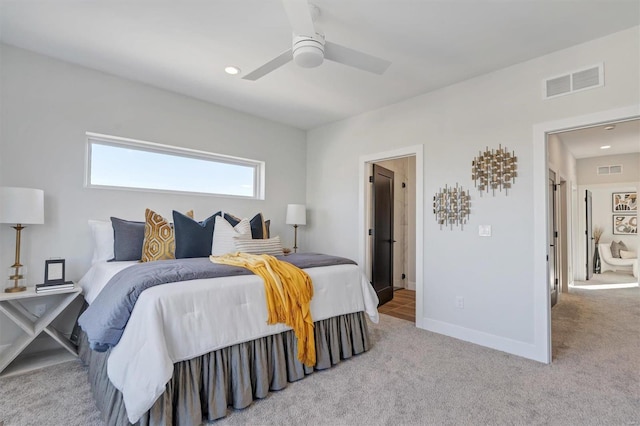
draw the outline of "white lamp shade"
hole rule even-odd
[[[44,190],[27,188],[7,187],[0,187],[0,223],[19,224],[44,224]]]
[[[297,204],[289,204],[287,207],[286,224],[293,225],[306,225],[306,209],[305,205]]]

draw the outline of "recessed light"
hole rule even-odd
[[[240,68],[233,66],[228,66],[224,69],[226,73],[232,75],[236,75],[240,73]]]
[[[609,125],[605,127],[604,126],[604,130],[613,130],[615,127],[615,125]]]
[[[599,148],[601,149],[608,149],[612,147],[609,145],[604,145]]]

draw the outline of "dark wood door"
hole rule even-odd
[[[593,274],[593,263],[590,261],[593,259],[594,245],[594,239],[592,233],[592,194],[590,190],[585,190],[585,209],[586,215],[585,219],[586,227],[585,233],[586,239],[586,280],[592,279]]]
[[[373,195],[372,199],[373,215],[373,245],[372,268],[372,284],[378,295],[380,306],[393,299],[393,245],[394,241],[393,226],[394,172],[378,165],[374,164],[373,171]]]
[[[555,172],[549,170],[548,204],[548,235],[549,247],[548,254],[549,286],[551,306],[553,307],[558,301],[558,266],[557,235],[557,213],[556,192],[557,186],[555,183]]]

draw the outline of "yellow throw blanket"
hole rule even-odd
[[[316,357],[314,335],[314,326],[310,310],[310,302],[313,296],[313,288],[311,279],[304,271],[289,263],[281,261],[270,255],[254,255],[240,252],[227,254],[220,256],[210,256],[210,260],[215,263],[244,267],[263,278],[265,286],[268,314],[267,324],[283,323],[293,329],[298,341],[298,359],[307,366],[314,366],[316,362]]]

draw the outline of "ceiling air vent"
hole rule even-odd
[[[597,170],[597,174],[600,175],[621,174],[622,174],[622,165],[612,165],[608,166],[598,166]]]
[[[603,71],[604,65],[601,63],[599,64],[550,78],[544,81],[544,89],[543,98],[548,99],[584,90],[600,87],[604,85],[604,80]]]

